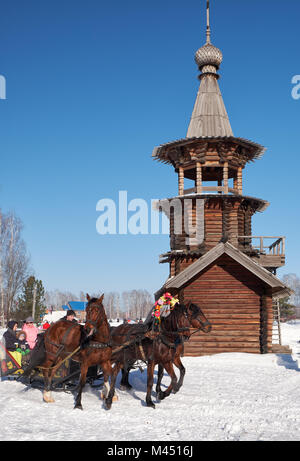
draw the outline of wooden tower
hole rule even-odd
[[[160,290],[156,293],[156,297],[166,290],[179,295],[182,302],[193,301],[200,306],[213,325],[212,333],[208,334],[194,334],[186,349],[186,355],[199,355],[230,351],[263,353],[272,351],[273,297],[286,296],[289,292],[286,286],[275,276],[277,268],[285,265],[285,237],[253,236],[252,229],[252,217],[255,213],[264,211],[270,203],[262,199],[243,195],[243,174],[248,163],[260,158],[265,153],[265,148],[254,142],[234,136],[218,83],[218,72],[222,59],[222,52],[212,44],[210,37],[209,4],[207,0],[207,20],[206,43],[196,52],[195,59],[200,71],[200,85],[186,138],[160,145],[153,150],[154,159],[173,166],[178,176],[178,196],[158,201],[157,208],[168,216],[170,223],[170,250],[161,255],[160,263],[169,263],[169,278]],[[184,184],[189,181],[189,188]]]

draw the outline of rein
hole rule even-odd
[[[80,350],[80,346],[78,346],[74,351],[70,353],[67,357],[57,364],[53,366],[49,367],[43,367],[39,366],[36,368],[43,370],[55,370],[62,366],[64,362],[65,362],[78,352]]]

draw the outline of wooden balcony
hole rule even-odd
[[[285,245],[286,237],[280,236],[281,237],[267,236],[237,236],[238,242],[238,248],[242,251],[247,254],[252,258],[258,263],[264,267],[270,270],[274,270],[285,265]]]

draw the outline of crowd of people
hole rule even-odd
[[[22,324],[21,329],[18,329],[18,321],[10,320],[7,325],[7,330],[4,332],[2,341],[4,342],[6,349],[19,365],[22,366],[29,361],[31,351],[33,350],[37,342],[38,335],[46,331],[51,325],[50,323],[46,321],[39,327],[36,326],[33,317],[29,316]],[[72,322],[77,322],[75,312],[72,310],[68,310],[65,317],[62,319]]]

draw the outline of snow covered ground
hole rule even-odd
[[[184,357],[183,362],[186,368],[186,375],[183,387],[179,392],[160,402],[156,402],[155,395],[156,410],[145,407],[146,374],[136,370],[131,373],[131,380],[134,390],[130,392],[117,390],[119,401],[115,403],[110,411],[105,410],[99,396],[99,391],[86,386],[82,400],[84,411],[73,410],[74,399],[72,394],[55,393],[55,403],[49,404],[43,403],[41,391],[27,387],[21,383],[5,380],[0,383],[0,440],[42,440],[55,441],[60,440],[155,441],[239,440],[244,441],[260,440],[271,441],[300,440],[300,338],[300,322],[282,325],[283,344],[291,346],[293,355],[260,355],[237,353],[220,354],[195,358]],[[168,384],[169,378],[165,375],[163,383]]]

